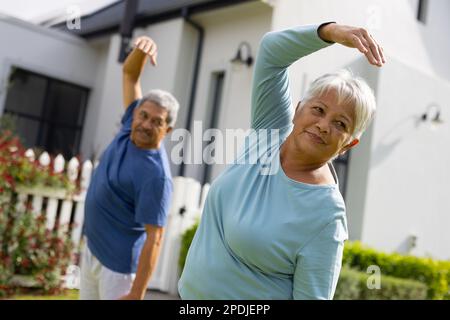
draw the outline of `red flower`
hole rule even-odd
[[[24,258],[21,263],[21,266],[24,268],[26,268],[30,266],[30,260],[28,258]]]

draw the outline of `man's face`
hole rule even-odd
[[[334,89],[330,89],[321,96],[304,102],[302,107],[298,106],[293,122],[294,126],[293,132],[295,144],[298,150],[310,157],[312,161],[326,162],[337,155],[343,153],[358,143],[358,139],[350,139],[354,129],[355,122],[354,106],[342,103],[338,106],[336,92]]]
[[[167,110],[152,102],[146,101],[134,110],[131,135],[131,139],[137,147],[145,149],[154,149],[159,148],[160,143],[166,134],[170,132],[172,128],[168,126],[167,119],[168,114]]]

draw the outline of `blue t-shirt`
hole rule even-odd
[[[318,185],[303,183],[290,179],[284,172],[280,163],[280,147],[292,129],[294,109],[291,102],[287,70],[290,64],[302,57],[329,45],[317,36],[317,26],[304,26],[267,34],[262,41],[255,67],[252,96],[252,127],[257,134],[247,136],[243,151],[232,165],[227,168],[212,184],[208,194],[200,223],[189,250],[183,272],[178,285],[181,299],[332,299],[340,272],[344,242],[348,237],[344,202],[340,193],[335,173],[332,168],[336,183],[328,185]]]
[[[95,257],[106,267],[116,272],[123,273],[135,273],[143,244],[146,240],[145,223],[162,227],[166,224],[173,188],[167,155],[163,146],[159,149],[141,149],[135,146],[130,138],[133,111],[139,104],[139,100],[135,100],[127,109],[122,119],[122,127],[112,142],[107,148],[102,156],[99,164],[94,173],[86,196],[85,209],[84,232],[88,240],[87,245]]]

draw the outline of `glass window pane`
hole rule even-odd
[[[83,124],[89,90],[82,87],[45,76],[36,74],[19,68],[13,68],[9,79],[5,104],[5,113],[10,113],[16,117],[16,132],[22,139],[26,147],[39,147],[53,154],[62,153],[66,158],[77,154],[80,143]]]
[[[87,90],[68,84],[57,81],[50,81],[46,111],[44,118],[49,121],[72,126],[80,126],[83,124],[84,116],[84,111],[87,95]]]
[[[71,157],[76,155],[79,145],[81,131],[66,127],[47,124],[43,124],[43,133],[41,142],[39,144],[43,147],[50,153],[55,155],[60,153],[67,159],[71,158]]]
[[[29,115],[38,117],[41,116],[45,95],[47,80],[43,77],[33,74],[21,69],[13,68],[9,78],[9,80],[5,105],[5,111],[7,111]]]
[[[31,148],[36,146],[39,130],[39,121],[27,118],[21,117],[14,117],[15,126],[15,130],[19,137],[20,137],[21,141],[26,148]]]

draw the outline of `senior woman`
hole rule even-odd
[[[330,23],[302,26],[266,34],[262,39],[253,77],[251,124],[254,130],[268,129],[270,138],[246,139],[244,150],[235,163],[227,168],[212,184],[207,198],[199,227],[192,242],[178,286],[181,299],[332,299],[340,272],[344,242],[348,238],[344,200],[339,191],[337,177],[330,161],[357,144],[361,135],[368,125],[375,112],[375,100],[372,91],[363,80],[343,71],[322,76],[312,83],[304,98],[295,108],[291,103],[287,68],[298,59],[335,43],[358,49],[373,65],[382,66],[385,61],[382,49],[365,29]],[[247,160],[256,157],[257,162]]]

